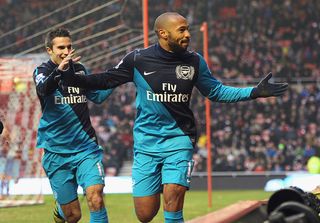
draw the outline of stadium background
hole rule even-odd
[[[310,157],[319,156],[320,150],[319,112],[320,100],[319,87],[320,67],[320,22],[320,2],[316,0],[268,0],[264,1],[234,0],[149,0],[149,39],[151,44],[156,41],[152,28],[155,17],[166,11],[176,11],[187,17],[190,23],[192,39],[191,49],[202,52],[202,34],[199,29],[203,21],[207,21],[209,29],[209,64],[214,76],[226,84],[241,86],[256,84],[267,72],[273,71],[275,81],[285,81],[290,83],[290,88],[286,95],[281,98],[271,98],[235,104],[212,104],[211,136],[212,146],[212,171],[250,171],[262,173],[266,171],[298,171],[307,169],[306,164]],[[82,61],[91,72],[98,72],[114,66],[125,54],[138,47],[143,47],[142,18],[142,4],[140,0],[115,0],[111,1],[91,0],[59,0],[55,1],[39,0],[0,0],[0,119],[4,121],[5,131],[0,139],[0,158],[3,168],[10,171],[5,173],[0,171],[1,179],[6,182],[24,177],[38,177],[43,175],[40,165],[41,154],[35,148],[35,140],[37,123],[40,113],[40,106],[35,95],[31,75],[34,68],[44,57],[43,37],[52,27],[64,26],[72,31],[74,46],[82,57]],[[131,174],[125,166],[130,166],[132,155],[132,129],[135,112],[135,90],[131,83],[117,88],[109,99],[101,105],[90,104],[91,119],[100,143],[105,150],[104,163],[107,176],[113,176]],[[196,162],[195,173],[200,173],[206,170],[205,106],[203,97],[195,90],[192,101],[192,105],[197,121],[199,140],[194,155]]]

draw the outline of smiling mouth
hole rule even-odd
[[[190,41],[188,40],[183,40],[182,39],[181,44],[189,44]]]

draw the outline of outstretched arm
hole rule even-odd
[[[226,103],[231,103],[241,101],[251,100],[250,95],[254,87],[243,87],[243,88],[228,86],[223,84],[218,80],[212,76],[207,64],[201,55],[199,55],[199,74],[196,81],[195,85],[202,95],[206,97],[210,100],[215,102]]]
[[[288,84],[286,83],[270,83],[269,81],[272,76],[272,75],[271,71],[266,77],[261,80],[257,86],[252,89],[250,96],[253,100],[254,99],[261,97],[281,96],[286,92],[288,88]]]
[[[288,88],[288,83],[269,83],[269,79],[273,76],[270,72],[262,81],[260,81],[258,85],[254,87],[246,87],[242,88],[229,86],[223,84],[219,81],[213,77],[205,61],[201,55],[199,55],[200,60],[199,67],[199,75],[196,82],[196,86],[203,95],[208,98],[212,101],[219,102],[224,102],[228,103],[248,100],[253,99],[260,97],[280,96],[283,95]]]
[[[123,58],[117,66],[102,73],[93,74],[89,75],[83,75],[75,74],[72,60],[68,61],[67,69],[58,69],[59,75],[62,81],[63,85],[70,86],[78,87],[86,89],[95,90],[100,90],[114,88],[124,83],[129,82],[133,80],[133,62],[134,52],[131,52]]]
[[[109,89],[107,90],[91,90],[87,91],[86,96],[89,100],[95,103],[100,104],[106,100],[111,94],[113,91],[113,89]]]

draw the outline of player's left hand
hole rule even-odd
[[[262,79],[256,87],[254,87],[250,95],[252,99],[255,99],[259,97],[266,97],[277,96],[281,96],[287,91],[288,87],[288,83],[270,83],[269,81],[272,76],[272,75],[271,71],[266,77]]]

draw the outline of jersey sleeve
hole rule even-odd
[[[107,90],[88,90],[86,93],[86,97],[91,101],[98,104],[102,103],[105,100],[110,96],[113,91],[113,89],[109,89]],[[80,67],[81,65],[81,69],[85,72],[85,75],[90,75],[87,70],[86,68],[83,64],[79,64]]]
[[[133,81],[134,60],[135,50],[125,56],[116,66],[102,73],[93,74],[89,75],[72,75],[70,69],[66,71],[58,71],[61,73],[64,84],[71,86],[80,87],[86,89],[94,90],[98,90],[109,89],[114,88],[122,84]]]
[[[41,96],[46,96],[51,94],[58,88],[58,84],[54,77],[60,74],[58,74],[57,69],[54,69],[54,70],[50,72],[45,66],[40,66],[35,69],[33,73],[33,79],[35,83],[37,93]]]
[[[250,100],[251,99],[250,95],[253,87],[240,88],[229,86],[223,85],[220,81],[213,77],[209,69],[207,64],[201,55],[198,55],[200,60],[199,63],[199,74],[195,85],[202,95],[203,95],[212,101],[230,103],[240,101]]]
[[[91,90],[86,93],[86,97],[91,101],[95,103],[99,104],[103,102],[105,100],[112,94],[113,90],[114,89],[110,89],[106,90],[94,90],[96,91]]]

